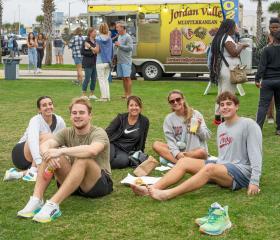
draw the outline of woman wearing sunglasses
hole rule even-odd
[[[210,138],[210,131],[207,127],[203,118],[202,114],[196,110],[192,109],[187,103],[182,92],[178,90],[172,90],[168,95],[168,101],[170,105],[172,112],[166,116],[164,121],[163,128],[166,140],[167,143],[156,141],[153,145],[153,150],[160,155],[160,159],[161,163],[165,164],[169,162],[175,163],[181,158],[185,157],[189,157],[203,159],[207,159],[208,154],[208,150],[206,141]]]

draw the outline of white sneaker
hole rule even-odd
[[[89,99],[93,100],[97,100],[98,99],[95,95],[91,95],[90,94]]]
[[[45,223],[50,222],[54,220],[60,216],[62,214],[59,208],[59,205],[48,200],[47,200],[43,207],[41,209],[38,213],[34,215],[33,220],[41,223]]]
[[[27,218],[31,218],[37,213],[38,213],[43,206],[44,204],[43,200],[40,200],[39,198],[31,196],[30,199],[24,208],[17,213],[17,216],[20,217]]]
[[[11,168],[8,170],[6,170],[3,180],[4,181],[14,180],[19,179],[23,177],[23,173],[22,172],[18,172],[15,168]]]
[[[268,124],[274,124],[274,119],[272,118],[268,118],[267,120]]]
[[[25,177],[24,175],[22,179],[25,181],[28,181],[35,182],[37,178],[37,172],[31,171],[29,168],[27,172],[25,175]]]

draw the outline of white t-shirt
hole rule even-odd
[[[55,133],[62,129],[66,127],[65,123],[62,117],[55,115],[57,120],[57,123],[55,128],[52,132],[49,125],[47,123],[44,119],[41,114],[37,114],[36,116],[32,117],[26,130],[24,134],[21,138],[18,143],[27,142],[33,159],[36,163],[37,165],[41,163],[42,162],[42,158],[40,154],[39,143],[40,134],[48,133]]]

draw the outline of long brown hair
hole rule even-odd
[[[168,98],[167,96],[168,103],[170,99],[169,99],[172,94],[179,94],[184,101],[184,115],[183,113],[184,119],[186,123],[189,122],[192,117],[193,113],[193,109],[189,106],[185,99],[184,95],[180,90],[174,89],[176,90],[173,90],[168,93]]]

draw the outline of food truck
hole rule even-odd
[[[133,73],[137,73],[146,80],[155,80],[165,76],[172,76],[176,73],[184,73],[199,74],[208,73],[207,63],[207,51],[214,36],[217,31],[220,24],[223,19],[223,15],[219,1],[192,0],[140,0],[136,1],[126,0],[96,0],[88,2],[88,14],[90,26],[98,28],[98,25],[103,22],[109,23],[124,20],[127,24],[127,32],[133,37]]]

